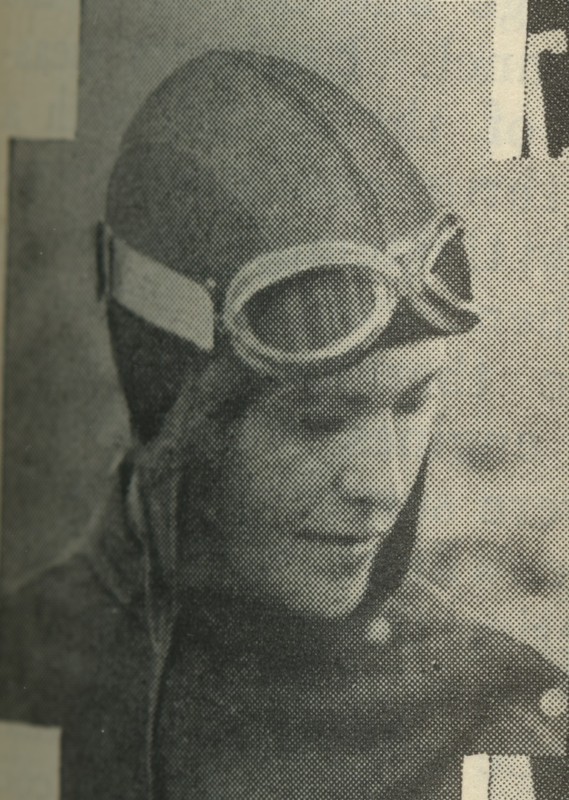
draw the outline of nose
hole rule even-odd
[[[400,451],[396,429],[392,412],[387,409],[351,431],[349,441],[342,443],[342,466],[339,478],[341,495],[352,504],[368,512],[380,511],[384,514],[393,514],[400,510],[404,501],[404,488],[401,469]]]

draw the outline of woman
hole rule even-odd
[[[480,753],[524,755],[521,761],[495,759],[493,785],[529,777],[536,798],[560,797],[565,748],[564,677],[536,653],[448,607],[419,576],[406,575],[413,546],[448,339],[477,325],[460,220],[437,209],[406,155],[374,117],[336,86],[289,62],[248,53],[210,53],[183,66],[152,93],[127,130],[110,182],[106,221],[100,236],[101,288],[106,297],[115,358],[139,445],[126,461],[102,523],[81,552],[8,599],[5,612],[6,696],[3,716],[63,727],[63,797],[246,798],[461,798],[464,758]]]

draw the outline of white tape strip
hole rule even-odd
[[[531,761],[528,756],[520,755],[500,755],[476,754],[463,757],[461,800],[536,800],[532,774]]]
[[[462,789],[461,800],[490,800],[489,795],[490,771],[490,757],[486,754],[475,754],[475,755],[464,756],[462,772]]]
[[[498,160],[521,157],[523,134],[524,108],[524,76],[527,27],[527,8],[528,0],[496,0],[496,11],[494,41],[494,78],[492,100],[492,115],[490,133],[490,142],[492,158]]]
[[[61,732],[59,728],[50,728],[10,722],[0,722],[0,799],[5,800],[60,800],[60,740]]]

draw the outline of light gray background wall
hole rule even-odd
[[[423,528],[426,545],[433,542],[431,568],[450,589],[467,592],[503,625],[526,626],[530,638],[546,601],[567,614],[567,424],[567,237],[568,164],[531,162],[498,164],[490,162],[488,140],[492,69],[493,2],[466,2],[353,0],[349,2],[273,0],[85,0],[82,24],[79,130],[75,143],[17,142],[12,146],[7,334],[3,571],[11,579],[43,564],[83,532],[103,493],[105,476],[128,443],[127,421],[110,357],[102,309],[95,301],[93,228],[103,209],[105,186],[123,129],[145,95],[178,64],[209,47],[250,47],[291,57],[332,77],[375,110],[405,144],[438,199],[461,213],[470,225],[469,248],[476,266],[475,287],[490,312],[490,324],[457,352],[455,391],[449,394],[444,444],[433,472]],[[508,468],[482,474],[468,468],[462,445],[465,431],[471,439],[506,436]],[[498,585],[511,575],[511,600],[520,613],[504,620],[498,597],[492,605],[477,575]],[[540,587],[542,606],[537,608],[523,571],[537,560],[550,582]],[[520,551],[518,566],[512,564],[512,548]]]

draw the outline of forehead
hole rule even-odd
[[[271,390],[267,399],[270,405],[283,403],[287,406],[292,403],[332,400],[339,402],[355,400],[359,403],[377,399],[384,401],[394,397],[409,387],[439,372],[447,362],[447,346],[443,339],[432,339],[372,353],[356,365],[331,375],[307,377],[294,383],[282,383],[279,388]]]
[[[447,349],[446,342],[439,338],[408,344],[401,346],[373,352],[356,365],[331,375],[314,378],[305,382],[304,386],[308,391],[325,394],[372,394],[378,392],[397,393],[443,368],[447,360]]]

